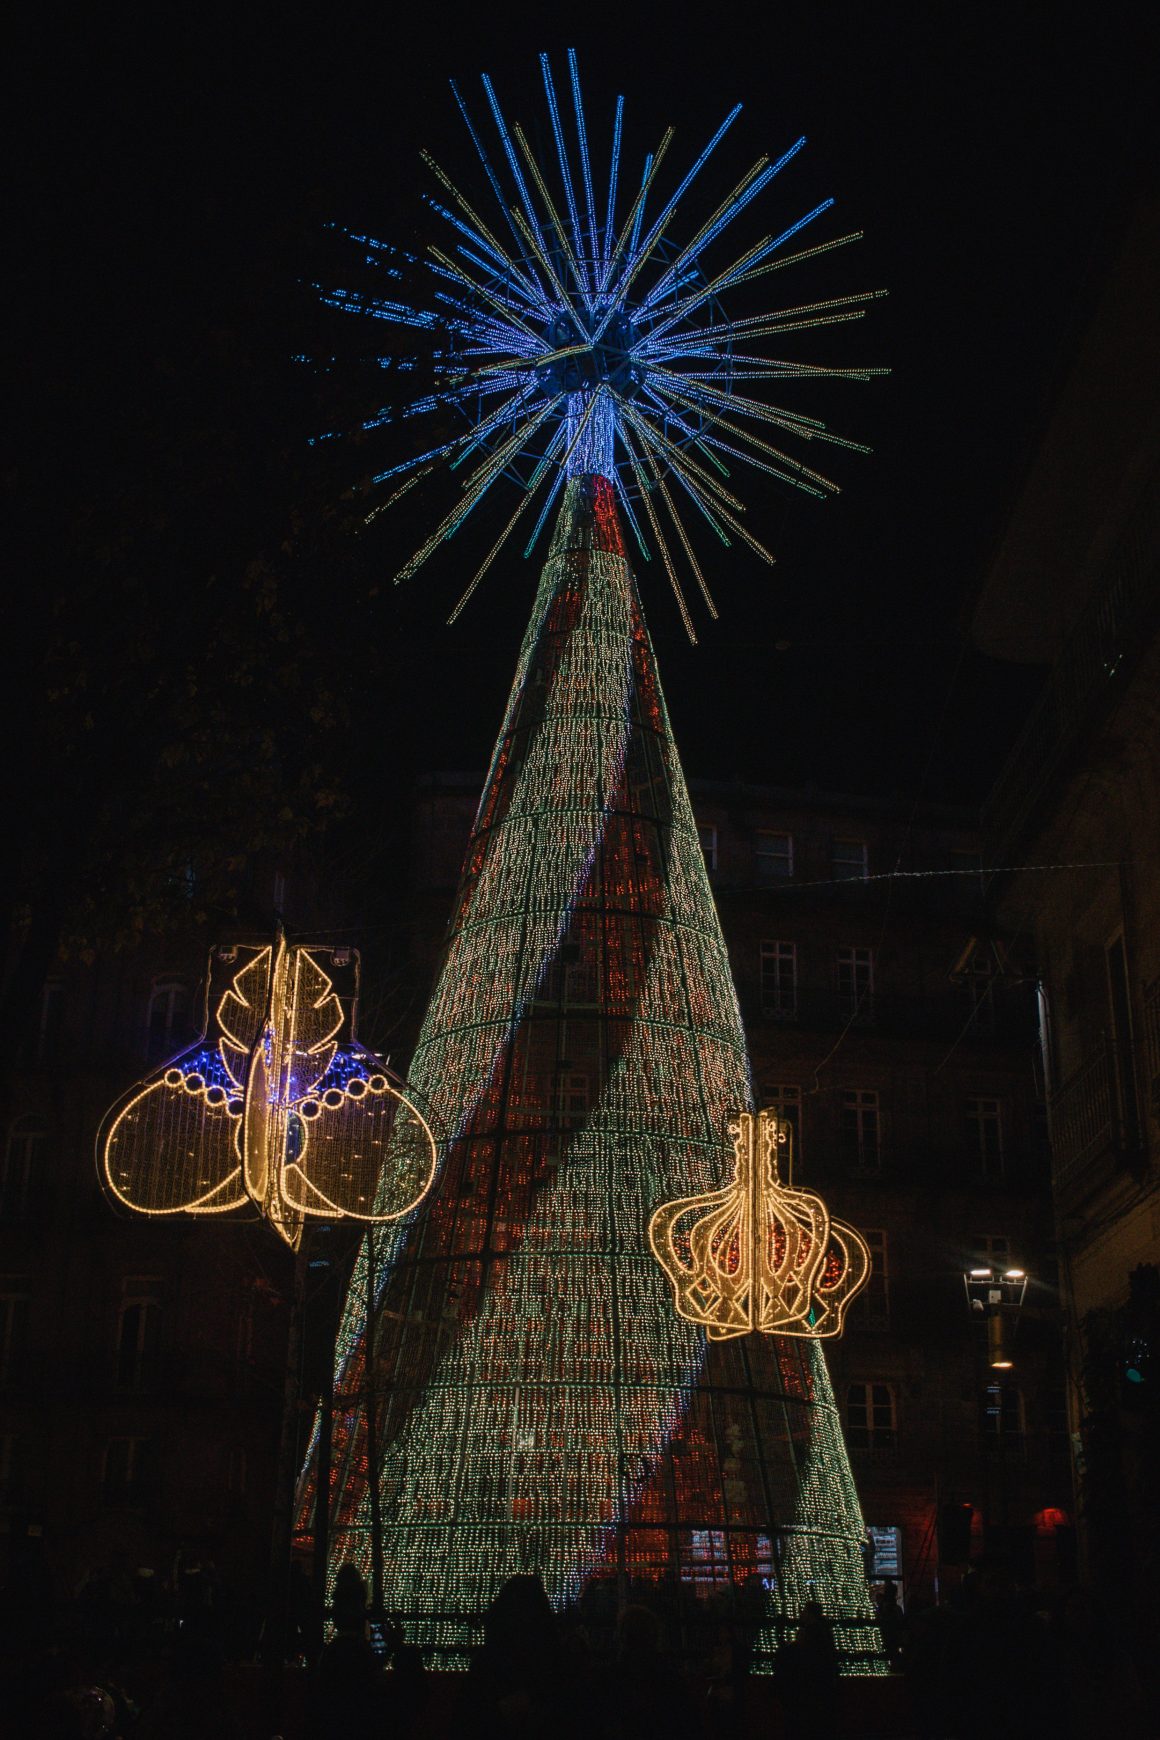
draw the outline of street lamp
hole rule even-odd
[[[963,1278],[969,1309],[973,1320],[982,1320],[986,1327],[989,1366],[1000,1372],[1012,1369],[1014,1362],[1008,1349],[1014,1334],[1008,1337],[1007,1325],[1013,1329],[1024,1301],[1028,1278],[1024,1269],[1011,1267],[1001,1271],[986,1265],[965,1270]]]

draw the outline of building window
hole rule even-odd
[[[48,979],[42,989],[38,1006],[35,1042],[35,1061],[41,1064],[50,1062],[59,1054],[63,1006],[63,983],[58,979]]]
[[[565,1129],[581,1128],[587,1119],[589,1106],[589,1076],[582,1072],[569,1071],[560,1074],[557,1079],[557,1107],[559,1125]]]
[[[802,1090],[797,1084],[774,1084],[765,1088],[762,1093],[762,1107],[773,1111],[781,1119],[788,1123],[791,1129],[790,1164],[782,1167],[783,1182],[789,1182],[793,1165],[799,1162],[802,1156]]]
[[[173,1055],[188,1037],[190,998],[189,986],[177,978],[154,981],[150,994],[147,1016],[147,1050],[150,1061],[162,1061]]]
[[[1003,1138],[1001,1101],[993,1098],[971,1097],[966,1100],[965,1127],[968,1150],[979,1173],[984,1179],[997,1179],[1003,1175]]]
[[[845,946],[837,949],[836,966],[836,978],[840,1015],[845,1019],[871,1020],[873,1016],[874,982],[874,948],[860,946]]]
[[[149,1496],[154,1470],[154,1448],[151,1440],[143,1437],[114,1437],[107,1440],[102,1467],[102,1494],[106,1504],[139,1504]]]
[[[889,1291],[888,1236],[884,1229],[860,1229],[870,1251],[871,1268],[868,1282],[855,1307],[858,1313],[856,1321],[866,1328],[887,1328],[889,1324]]]
[[[23,1117],[14,1121],[10,1127],[0,1166],[0,1220],[22,1221],[29,1213],[36,1200],[38,1187],[43,1177],[47,1134],[37,1118]]]
[[[877,1090],[849,1089],[843,1092],[840,1127],[842,1151],[846,1164],[864,1170],[879,1170],[881,1162],[879,1094]]]
[[[994,956],[976,948],[952,974],[958,985],[960,995],[971,1016],[971,1026],[978,1032],[989,1033],[993,1031],[995,1018],[994,987],[996,977]]]
[[[1044,1423],[1049,1436],[1059,1443],[1066,1442],[1069,1430],[1069,1418],[1067,1389],[1063,1383],[1049,1384],[1041,1393],[1042,1399],[1041,1403]]]
[[[847,1390],[846,1431],[848,1447],[852,1450],[893,1450],[896,1442],[896,1428],[894,1395],[890,1385],[876,1382],[856,1382],[849,1385]]]
[[[865,880],[868,876],[868,851],[864,839],[834,839],[832,843],[832,873],[834,878],[839,880],[852,879]]]
[[[1142,1000],[1145,1032],[1145,1046],[1148,1072],[1155,1093],[1160,1096],[1160,974],[1144,987]]]
[[[761,1005],[763,1016],[773,1019],[790,1019],[796,1015],[796,946],[793,942],[777,941],[763,941],[760,946]]]
[[[710,873],[715,872],[718,867],[718,844],[717,829],[715,825],[699,824],[697,829],[698,837],[704,856],[706,868]]]
[[[116,1386],[122,1390],[138,1390],[149,1385],[154,1375],[154,1359],[160,1321],[160,1305],[156,1294],[157,1282],[135,1277],[124,1283],[124,1295],[118,1315],[116,1346]]]
[[[984,1393],[983,1422],[984,1435],[990,1444],[1022,1444],[1024,1430],[1023,1393],[1016,1387],[1006,1383],[996,1382],[988,1385]]]
[[[757,880],[763,884],[793,877],[794,871],[793,837],[787,833],[761,830],[757,832],[755,846],[755,864]]]
[[[5,1277],[0,1280],[0,1387],[18,1386],[23,1380],[28,1362],[28,1329],[30,1300],[26,1282],[19,1278]]]

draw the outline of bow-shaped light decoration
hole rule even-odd
[[[353,1013],[357,995],[357,958],[352,951],[290,946],[281,935],[275,943],[214,950],[210,958],[205,1029],[200,1041],[125,1094],[107,1116],[97,1142],[103,1180],[117,1201],[138,1213],[208,1215],[254,1206],[292,1248],[297,1248],[306,1218],[350,1218],[371,1224],[397,1219],[417,1206],[432,1185],[438,1146],[409,1089],[353,1038]],[[352,980],[345,999],[335,991],[335,978],[345,971]]]
[[[821,1339],[841,1334],[846,1306],[870,1276],[870,1256],[866,1243],[852,1227],[831,1218],[821,1197],[780,1183],[779,1156],[791,1159],[792,1127],[771,1110],[758,1113],[739,1112],[728,1120],[735,1153],[734,1179],[726,1188],[662,1205],[650,1218],[649,1237],[653,1253],[673,1284],[677,1313],[706,1329],[709,1339],[721,1340],[755,1331]]]

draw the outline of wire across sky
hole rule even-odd
[[[858,230],[802,247],[798,241],[834,204],[829,198],[773,227],[737,254],[723,237],[805,146],[800,137],[775,159],[761,156],[712,209],[686,223],[697,182],[742,110],[735,105],[685,173],[671,174],[671,127],[634,176],[622,161],[624,98],[616,99],[604,182],[598,187],[575,52],[567,51],[569,99],[561,100],[546,53],[540,63],[554,152],[541,164],[521,124],[508,125],[490,77],[482,77],[491,144],[453,82],[452,88],[488,186],[485,217],[427,151],[422,155],[440,190],[427,201],[447,228],[421,261],[369,236],[354,236],[369,265],[410,286],[421,267],[431,294],[415,302],[351,289],[320,289],[328,306],[431,333],[434,340],[435,391],[381,408],[360,426],[366,431],[424,416],[445,424],[449,409],[464,413],[462,430],[375,473],[372,484],[388,488],[368,520],[441,466],[461,475],[459,499],[394,577],[406,580],[461,526],[501,478],[516,486],[515,507],[448,619],[454,621],[522,520],[530,529],[522,553],[530,558],[568,476],[596,473],[610,479],[643,558],[660,555],[691,639],[695,639],[684,579],[692,575],[711,615],[717,614],[689,528],[706,523],[725,547],[739,540],[768,563],[774,558],[741,520],[746,508],[733,486],[732,461],[817,498],[837,492],[836,482],[799,456],[804,443],[870,450],[799,410],[771,401],[774,384],[830,377],[864,382],[885,369],[825,365],[779,354],[783,336],[859,319],[880,289],[730,316],[725,305],[741,287],[856,241]]]

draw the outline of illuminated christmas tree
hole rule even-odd
[[[851,1662],[875,1648],[862,1562],[863,1527],[822,1353],[816,1341],[750,1333],[715,1343],[674,1307],[672,1286],[649,1245],[649,1222],[663,1203],[718,1190],[730,1173],[729,1114],[752,1104],[745,1040],[725,948],[626,547],[626,526],[647,555],[642,520],[690,622],[661,514],[708,599],[676,494],[726,542],[741,531],[741,504],[724,481],[726,453],[818,494],[830,486],[768,439],[827,437],[822,424],[751,395],[746,382],[875,371],[823,368],[742,350],[773,335],[848,317],[867,301],[853,296],[726,322],[722,293],[799,258],[786,245],[829,201],[719,269],[706,261],[718,236],[798,149],[758,163],[683,244],[671,239],[677,208],[726,128],[666,198],[656,193],[669,134],[618,211],[621,105],[616,106],[607,197],[598,213],[575,59],[570,56],[575,171],[547,61],[543,72],[558,160],[555,195],[518,126],[509,132],[489,82],[484,85],[515,196],[510,207],[475,125],[471,134],[516,246],[505,245],[439,170],[457,251],[432,250],[440,292],[431,309],[331,293],[335,305],[442,332],[443,389],[416,410],[456,401],[474,413],[467,433],[380,475],[406,477],[471,453],[462,500],[402,572],[412,573],[521,457],[528,460],[514,513],[467,590],[469,595],[521,514],[539,499],[537,534],[559,502],[553,536],[475,825],[441,967],[409,1072],[443,1137],[440,1173],[424,1206],[362,1248],[340,1329],[332,1487],[332,1566],[354,1559],[438,1662],[462,1662],[487,1602],[510,1574],[537,1571],[557,1604],[603,1581],[672,1598],[743,1590],[756,1611],[759,1667],[810,1596],[822,1599]],[[366,1383],[367,1290],[373,1293],[371,1384]]]

